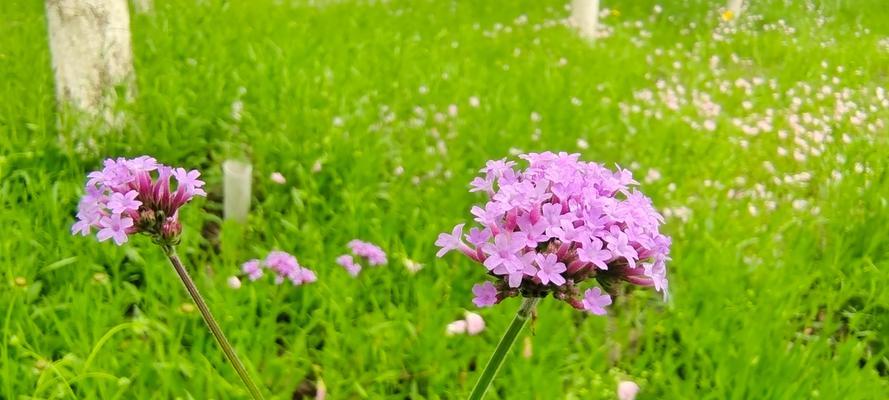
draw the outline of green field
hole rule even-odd
[[[889,10],[883,0],[803,2],[757,0],[738,18],[723,22],[721,1],[603,1],[603,36],[591,45],[564,24],[566,2],[406,1],[157,1],[153,13],[131,15],[138,93],[135,102],[121,106],[127,119],[121,130],[89,128],[57,112],[42,1],[3,0],[0,11],[0,398],[203,399],[247,397],[160,250],[144,235],[121,247],[70,234],[86,174],[108,157],[151,154],[164,163],[202,170],[211,195],[183,209],[182,255],[235,347],[273,399],[312,398],[321,379],[330,399],[448,399],[465,397],[520,302],[516,298],[479,311],[472,304],[471,286],[485,279],[485,269],[457,255],[436,259],[435,236],[470,218],[469,208],[482,198],[468,192],[468,183],[487,160],[543,150],[579,152],[584,160],[627,166],[668,219],[663,231],[673,238],[670,300],[639,288],[616,301],[607,317],[590,316],[547,298],[495,382],[490,399],[614,399],[618,380],[633,380],[641,386],[640,399],[889,399],[889,92]],[[319,275],[316,284],[299,287],[252,281],[235,291],[225,284],[244,261],[277,249],[291,252]],[[254,205],[247,225],[220,220],[221,162],[228,158],[248,158],[254,165]],[[377,243],[389,253],[389,264],[351,277],[334,260],[354,237]],[[445,336],[445,326],[468,310],[480,312],[489,327],[479,336]],[[405,258],[425,265],[416,275],[405,269]],[[268,179],[276,170],[288,179],[283,186]]]

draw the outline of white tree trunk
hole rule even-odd
[[[125,84],[127,97],[131,95],[133,88],[133,58],[127,0],[45,0],[50,48],[55,78],[57,99],[60,104],[67,104],[93,115],[103,114],[110,115],[109,108],[117,99],[114,87]]]
[[[743,0],[728,0],[727,9],[727,10],[731,12],[734,18],[736,18],[740,15],[743,5]]]
[[[599,14],[599,0],[573,0],[571,8],[572,14],[570,19],[573,26],[577,28],[581,36],[587,39],[595,39],[597,34]]]

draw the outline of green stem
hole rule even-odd
[[[258,387],[251,378],[243,364],[226,338],[196,286],[179,259],[174,247],[170,246],[162,246],[165,252],[189,294],[202,315],[203,319],[230,362],[249,391],[253,399],[258,400],[262,400],[263,396]]]
[[[505,357],[515,342],[517,338],[540,299],[530,297],[524,299],[516,315],[504,334],[495,350],[484,369],[469,397],[470,400],[479,400],[483,398],[502,365]]]

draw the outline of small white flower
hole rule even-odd
[[[638,385],[634,382],[630,381],[621,381],[618,385],[617,393],[619,400],[634,400],[640,389]]]
[[[446,330],[446,335],[453,336],[458,334],[462,334],[466,333],[467,329],[467,322],[464,320],[457,320],[447,325]]]
[[[241,287],[241,283],[240,279],[236,276],[230,276],[227,280],[227,284],[230,288],[234,289],[238,289]]]
[[[469,335],[475,335],[481,332],[485,329],[485,322],[481,316],[476,313],[467,311],[465,315],[466,326],[466,330]]]
[[[423,264],[407,258],[403,258],[403,262],[408,271],[413,274],[416,273],[421,270],[424,266]]]
[[[286,182],[286,178],[279,172],[272,172],[270,176],[270,180],[278,184],[285,184]]]

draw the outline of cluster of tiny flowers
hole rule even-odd
[[[142,156],[132,159],[121,158],[104,160],[104,169],[89,173],[84,195],[79,204],[76,223],[72,227],[72,234],[89,235],[94,228],[98,230],[96,236],[100,242],[112,239],[118,246],[127,242],[130,234],[145,233],[161,244],[176,244],[182,229],[178,219],[178,209],[196,196],[207,196],[203,189],[204,182],[198,178],[201,174],[196,170],[188,171],[182,168],[174,168],[159,163],[152,157]]]
[[[612,171],[600,164],[578,161],[578,154],[544,152],[520,155],[529,165],[525,170],[517,170],[515,162],[504,159],[488,162],[481,175],[472,181],[470,192],[482,192],[490,199],[485,205],[473,207],[471,211],[480,227],[473,227],[464,235],[464,224],[457,224],[451,233],[441,233],[435,244],[440,247],[438,258],[455,249],[484,266],[496,282],[487,282],[473,286],[474,302],[479,307],[491,306],[511,296],[544,297],[549,293],[579,309],[601,315],[612,300],[609,293],[619,279],[639,286],[651,286],[667,295],[666,263],[669,259],[670,238],[658,232],[663,218],[653,207],[650,199],[631,187],[638,184],[627,169]],[[581,295],[578,284],[594,278],[605,291],[597,287],[588,289]]]
[[[318,279],[313,271],[300,265],[296,257],[286,252],[280,251],[271,251],[264,260],[254,259],[248,261],[242,264],[242,271],[251,281],[255,281],[261,278],[264,274],[264,268],[272,271],[275,275],[275,284],[282,284],[286,279],[296,286],[314,282]]]
[[[386,253],[379,247],[371,243],[355,239],[347,243],[347,247],[349,248],[353,255],[345,254],[338,257],[335,262],[345,268],[351,276],[355,277],[360,273],[362,266],[356,262],[353,256],[364,258],[370,266],[377,266],[386,264],[388,262]]]

